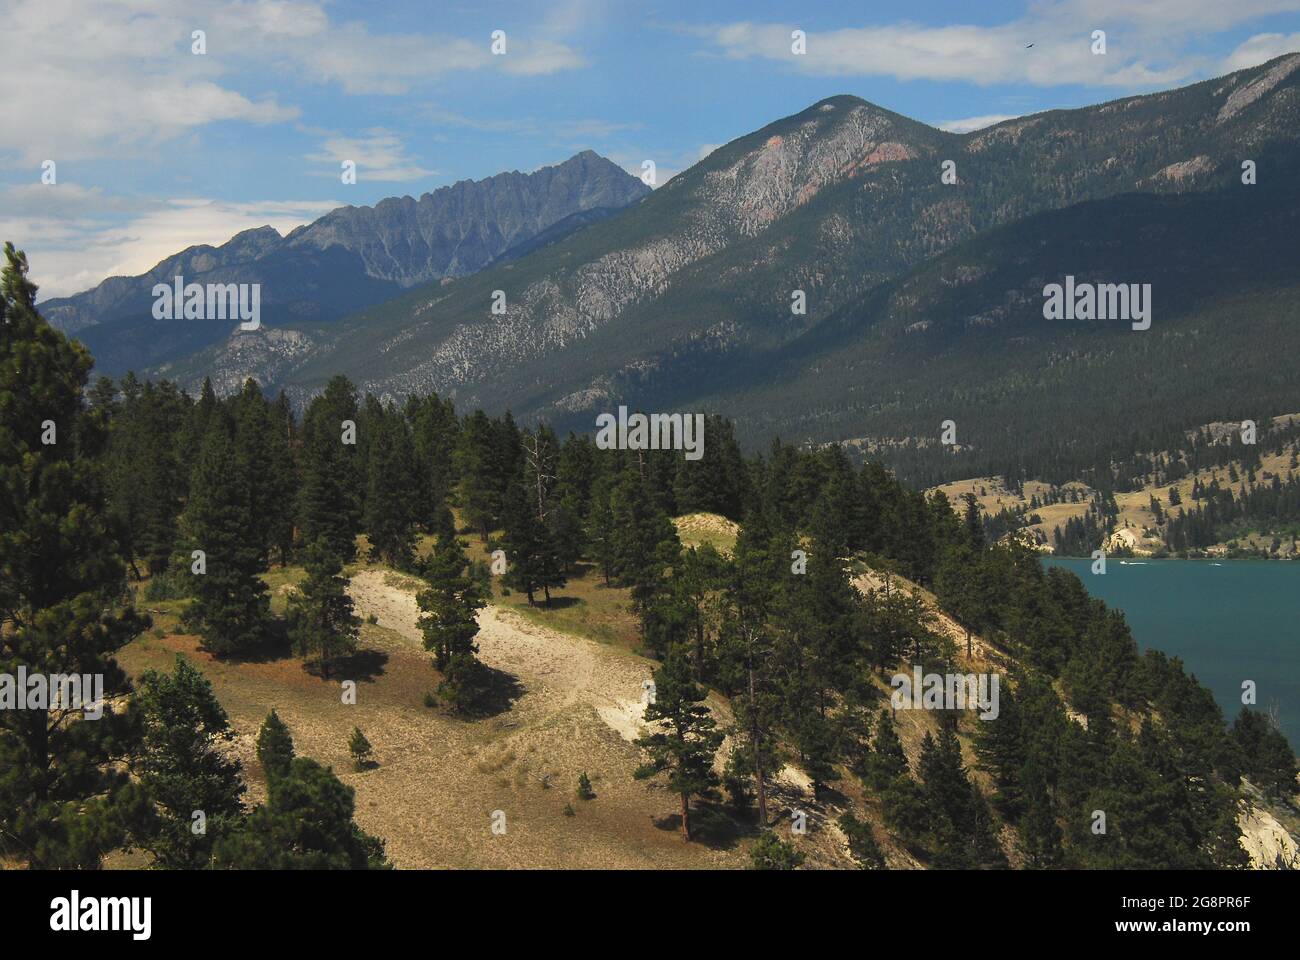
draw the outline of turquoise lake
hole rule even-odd
[[[1258,710],[1277,704],[1282,727],[1294,747],[1300,747],[1300,563],[1287,561],[1107,560],[1105,575],[1092,575],[1090,559],[1045,558],[1044,563],[1064,567],[1079,576],[1091,594],[1123,612],[1140,649],[1154,648],[1182,659],[1186,669],[1211,689],[1229,722],[1240,712],[1242,681],[1256,681]]]

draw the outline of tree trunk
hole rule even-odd
[[[682,827],[682,831],[684,840],[689,842],[691,839],[689,801],[689,794],[681,793]]]
[[[753,761],[756,785],[756,794],[760,827],[767,827],[767,811],[764,778],[761,759],[761,735],[758,728],[756,703],[754,693],[754,673],[751,660],[748,666],[748,682],[749,702],[751,717],[751,739],[754,745],[754,754]]]
[[[967,654],[968,658],[972,658],[972,632],[968,626],[966,630]]]

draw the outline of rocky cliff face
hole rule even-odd
[[[273,227],[264,226],[241,232],[221,246],[197,245],[165,259],[144,275],[133,277],[110,277],[93,289],[68,297],[51,299],[41,304],[42,314],[55,326],[72,333],[133,311],[149,310],[152,300],[150,291],[156,282],[170,282],[177,274],[189,279],[250,263],[279,249],[284,240]]]
[[[721,257],[758,241],[797,211],[815,205],[823,192],[847,183],[885,175],[888,166],[934,154],[951,136],[851,97],[833,97],[723,147],[625,214],[499,269],[448,288],[426,288],[370,312],[319,345],[322,364],[374,358],[377,376],[360,385],[396,395],[412,389],[455,392],[492,405],[503,400],[464,390],[481,384],[493,390],[523,364],[540,363],[535,375],[539,384],[560,372],[549,368],[550,361],[579,344],[607,335],[634,352],[656,342],[674,324],[662,314],[644,319],[631,334],[627,319],[638,309],[653,311],[679,291],[693,290],[701,271],[710,283],[739,281],[740,287],[719,292],[730,310],[747,299],[746,280],[730,268],[722,275],[708,273]],[[493,289],[506,291],[506,313],[490,315],[489,302]],[[764,270],[764,264],[738,252],[744,272]],[[605,367],[603,349],[587,355],[591,367]],[[608,393],[600,384],[583,394],[598,402]]]
[[[289,234],[287,245],[324,249],[336,244],[358,254],[369,277],[392,281],[405,288],[447,277],[458,277],[479,271],[510,248],[527,241],[571,215],[596,208],[622,208],[649,193],[649,188],[614,164],[591,151],[585,151],[562,163],[528,174],[504,173],[479,181],[465,180],[417,199],[406,197],[385,199],[373,207],[342,207]]]
[[[269,226],[242,232],[221,246],[197,245],[164,260],[143,276],[109,278],[91,291],[42,303],[43,315],[65,331],[79,333],[103,324],[116,327],[113,338],[85,334],[103,368],[146,367],[171,358],[152,351],[133,357],[113,348],[113,341],[131,340],[151,329],[152,286],[180,275],[195,283],[261,282],[265,323],[329,320],[397,294],[411,286],[474,273],[504,253],[580,213],[618,210],[649,194],[649,187],[611,162],[587,150],[562,163],[527,174],[508,172],[480,181],[464,181],[419,197],[388,198],[372,207],[341,207],[283,237]],[[168,342],[171,332],[152,331]]]

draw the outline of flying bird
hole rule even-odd
[[[1026,44],[1026,49],[1033,47],[1035,45],[1032,41],[1031,43]]]

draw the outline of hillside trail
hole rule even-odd
[[[902,589],[907,593],[920,596],[934,619],[934,627],[954,644],[960,659],[971,667],[985,668],[1004,659],[1000,653],[992,648],[978,633],[973,633],[970,638],[972,657],[966,657],[967,637],[965,629],[940,608],[932,596],[927,596],[916,584],[894,574],[891,589]],[[871,591],[884,591],[886,587],[886,576],[873,570],[868,570],[851,579],[854,587],[864,595]]]
[[[480,611],[477,640],[481,662],[515,677],[525,690],[511,708],[511,716],[522,725],[537,725],[580,704],[591,706],[604,722],[629,742],[643,733],[643,683],[651,678],[654,663],[633,654],[530,622],[518,614],[491,603]],[[352,578],[349,590],[360,616],[375,615],[380,625],[396,631],[417,649],[422,649],[423,638],[418,626],[419,611],[414,592],[386,582],[386,570],[362,570]]]

